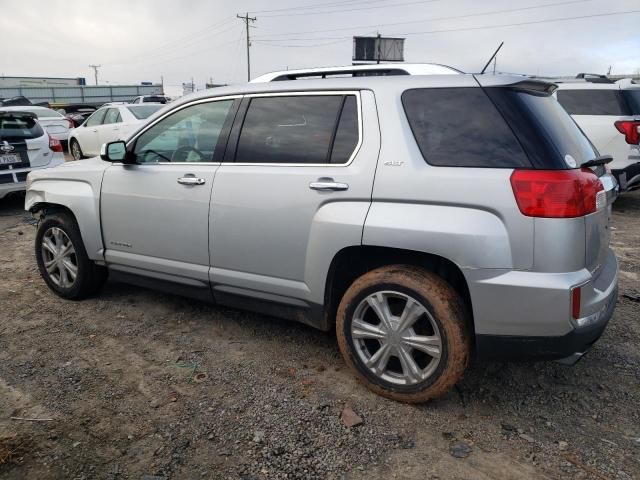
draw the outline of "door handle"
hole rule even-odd
[[[185,176],[177,179],[177,182],[184,185],[201,185],[205,184],[205,180],[206,179],[193,176]]]
[[[332,181],[319,181],[315,182],[311,182],[309,185],[309,188],[314,190],[323,191],[341,191],[348,190],[349,186],[347,183],[336,182]]]

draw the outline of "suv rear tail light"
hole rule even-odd
[[[587,168],[568,170],[515,170],[512,174],[510,180],[517,204],[522,214],[532,217],[557,218],[570,218],[583,216],[595,212],[598,208],[598,192],[604,191],[604,187],[594,172]]]
[[[62,153],[63,149],[62,145],[60,141],[49,136],[49,148],[53,151]]]
[[[616,129],[625,135],[625,139],[628,144],[636,145],[640,144],[640,121],[634,120],[621,120],[614,123]]]
[[[572,317],[576,320],[580,318],[581,304],[581,286],[571,288],[571,307]]]

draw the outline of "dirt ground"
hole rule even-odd
[[[76,303],[53,296],[39,277],[33,254],[34,226],[27,223],[18,198],[0,200],[0,479],[264,479],[268,478],[403,479],[640,479],[640,303],[622,295],[640,289],[640,192],[622,196],[614,205],[612,243],[621,264],[620,291],[616,313],[601,341],[573,368],[555,363],[475,363],[460,384],[445,397],[421,406],[404,405],[375,396],[358,384],[344,366],[332,336],[303,326],[255,314],[230,310],[122,284],[109,283],[98,298]],[[350,428],[342,427],[339,416],[346,403],[363,419],[360,425]]]

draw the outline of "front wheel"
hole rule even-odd
[[[75,300],[83,299],[97,292],[105,282],[107,275],[105,268],[97,265],[88,258],[77,224],[71,215],[64,213],[56,213],[45,217],[38,227],[35,244],[35,251],[38,267],[42,277],[52,291],[64,298]]]
[[[347,364],[367,387],[376,393],[395,400],[412,403],[423,402],[443,394],[460,380],[469,362],[470,350],[469,319],[462,299],[450,285],[433,273],[409,265],[391,265],[374,270],[363,275],[352,284],[343,297],[337,312],[336,330],[339,347]]]
[[[74,160],[80,160],[84,158],[79,142],[74,138],[75,139],[71,139],[69,148],[71,153]]]

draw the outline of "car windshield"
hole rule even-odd
[[[60,117],[63,116],[59,113],[53,110],[49,109],[35,109],[31,110],[25,109],[21,111],[32,113],[38,117],[39,118],[43,118]]]
[[[640,88],[622,90],[623,95],[626,99],[630,109],[632,115],[640,115]]]
[[[162,108],[162,105],[141,105],[139,106],[131,106],[127,107],[130,112],[138,119],[146,119],[158,110]]]

